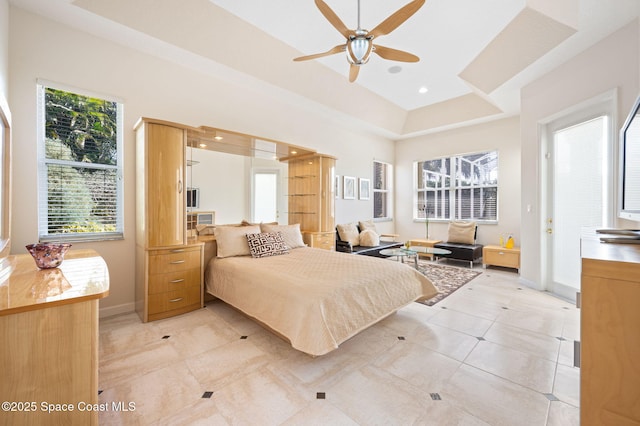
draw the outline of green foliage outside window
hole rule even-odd
[[[118,156],[117,121],[118,103],[45,87],[44,91],[45,121],[45,163],[47,171],[47,235],[53,235],[75,233],[98,233],[113,232],[117,231],[117,162]]]

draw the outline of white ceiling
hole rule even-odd
[[[254,84],[279,90],[325,110],[334,110],[341,116],[352,116],[391,137],[402,138],[452,124],[446,120],[430,122],[421,117],[432,116],[437,106],[467,105],[484,103],[483,112],[452,118],[450,122],[517,114],[519,109],[519,89],[638,17],[640,13],[640,1],[634,0],[429,0],[416,14],[390,34],[376,39],[377,44],[410,52],[420,57],[419,63],[404,63],[385,60],[375,55],[361,70],[356,83],[348,83],[348,64],[343,54],[305,62],[292,62],[293,57],[322,52],[344,42],[343,36],[322,16],[312,0],[198,0],[157,2],[152,0],[10,0],[11,4],[106,38],[181,62],[207,63],[211,72],[242,75]],[[410,0],[361,0],[361,27],[371,29]],[[357,0],[324,0],[350,29],[357,27]],[[384,121],[381,117],[371,119],[353,108],[354,101],[368,104],[380,103],[380,111],[391,110],[401,119]],[[175,19],[176,15],[183,15],[180,28],[154,25],[149,21]],[[400,65],[401,73],[390,73],[389,68]],[[421,86],[429,88],[426,94],[417,93]],[[240,51],[248,51],[249,58],[239,56]],[[496,75],[499,69],[509,71],[504,75]],[[217,40],[207,49],[207,40]]]

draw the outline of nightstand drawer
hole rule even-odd
[[[303,235],[303,239],[306,244],[311,247],[329,250],[335,250],[335,232],[316,232],[318,233],[304,232]]]
[[[149,295],[148,304],[148,311],[150,315],[182,308],[192,305],[199,305],[201,297],[201,289],[199,286],[195,287],[191,286],[183,289]]]
[[[189,248],[172,250],[163,250],[149,256],[149,268],[151,274],[162,273],[166,273],[186,270],[200,267],[200,260],[201,254],[200,247],[198,247],[194,250]]]
[[[496,246],[485,246],[483,250],[483,264],[518,269],[520,268],[520,250],[517,248],[509,249]]]
[[[150,274],[149,279],[148,290],[149,294],[163,293],[165,292],[179,290],[189,287],[200,287],[200,268],[198,267],[183,271],[179,271],[160,274]]]

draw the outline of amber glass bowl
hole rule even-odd
[[[71,246],[71,244],[65,243],[38,243],[36,244],[32,244],[25,246],[34,259],[38,268],[44,269],[57,268],[62,262],[66,253]]]

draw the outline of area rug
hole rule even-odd
[[[481,272],[469,269],[439,265],[429,261],[424,261],[420,260],[418,266],[418,270],[431,280],[435,287],[439,290],[439,294],[428,300],[418,302],[430,306],[436,304],[481,274]]]

